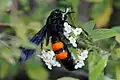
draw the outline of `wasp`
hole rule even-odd
[[[69,51],[66,44],[65,43],[62,39],[62,36],[65,36],[63,35],[64,29],[64,23],[68,21],[65,20],[67,20],[68,14],[72,13],[74,12],[69,12],[67,8],[65,11],[66,12],[64,12],[59,9],[55,9],[57,10],[52,11],[46,22],[45,26],[36,34],[34,35],[30,41],[31,42],[37,45],[43,44],[42,43],[45,37],[46,39],[46,44],[47,46],[49,42],[49,38],[50,40],[51,38],[52,48],[55,54],[57,60],[67,69],[71,71],[72,70],[74,70],[75,62],[72,56],[71,52],[69,52]],[[22,54],[22,55],[19,60],[20,62],[24,62],[25,61],[31,56],[35,53],[35,49],[31,49],[21,48]]]

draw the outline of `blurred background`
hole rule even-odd
[[[30,43],[29,44],[28,38],[30,38],[44,26],[48,16],[50,15],[50,12],[57,8],[63,10],[68,7],[71,7],[74,12],[75,12],[72,17],[72,19],[70,22],[74,25],[80,25],[85,23],[91,20],[95,20],[96,26],[95,24],[95,28],[100,28],[98,29],[105,28],[109,28],[109,29],[120,25],[120,0],[0,0],[0,80],[79,80],[83,78],[87,80],[88,76],[88,70],[86,69],[81,69],[76,71],[70,72],[64,69],[63,67],[59,68],[55,68],[51,71],[47,69],[45,65],[37,57],[29,59],[25,64],[21,64],[17,61],[20,55],[20,51],[19,49],[20,45],[34,48],[36,46]],[[105,79],[108,80],[116,80],[114,79],[115,73],[114,75],[111,68],[110,74],[111,72],[112,78],[110,79]],[[66,77],[67,78],[62,78],[62,77]],[[120,77],[117,79],[120,80]]]

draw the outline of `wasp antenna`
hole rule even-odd
[[[68,12],[67,14],[75,13],[73,10],[72,12]]]

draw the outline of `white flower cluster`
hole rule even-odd
[[[78,60],[76,60],[76,64],[74,68],[76,69],[81,68],[84,66],[84,61],[88,56],[88,50],[84,50],[79,56],[78,54]],[[79,49],[78,50],[79,52]]]
[[[67,22],[64,22],[64,34],[66,37],[74,47],[77,47],[76,40],[77,40],[77,36],[81,34],[80,33],[82,32],[82,29],[80,28],[75,28],[75,29],[70,26]],[[70,35],[70,34],[74,34],[74,37]]]
[[[55,54],[52,50],[48,51],[43,50],[41,53],[42,54],[36,55],[39,57],[44,61],[48,68],[49,69],[51,70],[53,66],[54,68],[56,66],[57,67],[61,67],[61,64],[56,60],[55,55]],[[81,53],[80,54],[79,56],[78,54],[78,58],[79,59],[75,60],[76,64],[74,68],[76,69],[81,68],[85,65],[84,62],[84,61],[88,56],[88,52],[89,51],[85,50]],[[78,51],[80,51],[79,49]]]
[[[55,54],[52,50],[48,51],[43,50],[41,53],[42,54],[36,55],[42,59],[50,70],[52,69],[52,65],[54,68],[54,66],[59,67],[61,67],[61,64],[56,60],[55,55]]]

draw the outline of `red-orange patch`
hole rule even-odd
[[[60,42],[57,42],[53,44],[52,43],[52,48],[54,51],[59,50],[64,47],[64,44],[63,43],[59,41]]]
[[[66,52],[62,52],[58,54],[56,54],[56,58],[59,60],[67,58],[68,53]]]

